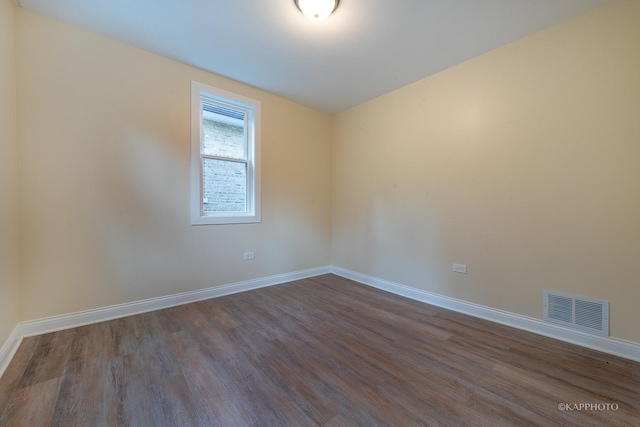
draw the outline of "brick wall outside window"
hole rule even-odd
[[[203,205],[204,212],[243,212],[246,208],[246,179],[244,163],[239,163],[211,160],[205,162],[203,166],[204,181],[203,186],[203,196],[206,201]],[[224,156],[235,157],[242,157],[242,152],[238,153],[238,147],[244,147],[244,129],[240,126],[235,126],[217,121],[203,120],[203,131],[205,135],[205,152],[207,148],[206,144],[217,143],[218,152],[224,152]]]

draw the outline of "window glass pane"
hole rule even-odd
[[[203,103],[203,136],[202,153],[208,155],[213,155],[223,157],[242,159],[246,159],[246,143],[245,120],[245,112],[227,108],[215,104]]]
[[[247,182],[247,164],[243,163],[213,159],[203,158],[203,208],[204,214],[209,214],[221,212],[247,212],[247,190],[246,186]]]

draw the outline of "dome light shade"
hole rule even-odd
[[[338,6],[340,0],[294,0],[296,5],[305,16],[314,21],[322,21],[329,17],[335,10]]]

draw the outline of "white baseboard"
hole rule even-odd
[[[23,322],[17,326],[21,337],[28,337],[91,324],[162,309],[256,289],[329,273],[330,266],[310,269],[239,282],[221,286],[132,302],[79,312]]]
[[[0,378],[10,363],[24,337],[34,336],[87,325],[176,306],[251,290],[330,273],[330,266],[315,268],[282,274],[193,291],[111,306],[23,322],[19,323],[0,350]]]
[[[335,274],[354,281],[408,298],[451,310],[545,336],[636,361],[640,361],[640,344],[613,338],[597,336],[548,323],[541,320],[491,308],[402,285],[335,266],[331,266],[331,273]]]
[[[215,287],[166,296],[63,315],[23,322],[17,325],[0,350],[0,378],[8,366],[24,337],[38,335],[110,320],[237,293],[330,273],[344,277],[366,285],[419,301],[542,335],[636,361],[640,361],[640,344],[634,343],[613,338],[595,336],[531,318],[416,289],[335,266],[327,266],[283,274]]]
[[[16,352],[18,348],[22,341],[23,337],[20,331],[20,325],[17,325],[12,332],[4,344],[0,349],[0,378],[1,378]]]

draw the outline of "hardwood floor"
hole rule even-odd
[[[25,339],[0,383],[0,426],[217,426],[365,426],[460,425],[499,426],[525,425],[640,426],[640,364],[392,295],[331,275],[309,279],[64,331]],[[558,410],[558,404],[616,404],[617,411],[587,407]]]

